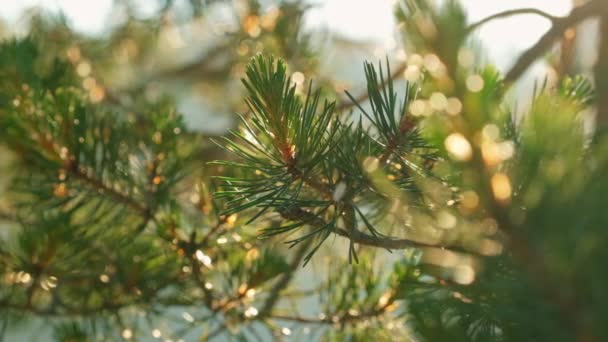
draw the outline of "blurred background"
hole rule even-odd
[[[168,98],[184,115],[189,131],[208,137],[222,135],[235,124],[235,114],[245,112],[241,82],[247,61],[256,53],[271,53],[285,59],[289,65],[292,80],[303,87],[313,78],[315,87],[323,87],[328,95],[343,102],[345,89],[356,95],[364,90],[363,61],[388,58],[396,68],[409,60],[423,58],[407,48],[402,32],[393,15],[395,0],[311,0],[307,1],[199,0],[7,0],[0,7],[0,37],[22,36],[32,32],[48,37],[45,47],[64,54],[75,67],[92,102],[102,102],[122,108],[130,109],[135,117],[149,104]],[[550,26],[549,20],[536,15],[519,15],[490,22],[479,29],[469,43],[473,50],[502,71],[508,70],[521,52],[534,44]],[[537,80],[556,79],[560,73],[588,73],[595,62],[595,48],[588,46],[597,40],[597,23],[590,21],[570,33],[571,45],[559,51],[560,58],[552,59],[551,54],[535,63],[512,92],[528,92]],[[537,8],[554,16],[564,16],[582,0],[461,0],[472,23],[502,11],[518,8]],[[298,276],[303,284],[314,282],[302,271]],[[12,338],[30,339],[30,331]],[[319,311],[312,303],[307,310],[314,315]],[[38,339],[45,340],[45,335],[36,333]],[[405,74],[400,80],[413,78]],[[212,154],[205,158],[214,159]]]
[[[5,2],[0,10],[2,36],[23,35],[31,29],[56,31],[57,45],[74,43],[70,35],[80,36],[84,46],[65,46],[69,58],[78,66],[84,80],[93,79],[105,89],[92,87],[105,100],[129,90],[135,92],[142,90],[150,99],[168,93],[176,100],[179,110],[184,113],[189,127],[202,133],[219,134],[232,125],[234,112],[240,110],[241,89],[238,80],[242,76],[244,64],[252,54],[263,51],[275,53],[288,60],[296,76],[294,80],[304,83],[312,76],[319,82],[329,84],[339,97],[344,89],[356,89],[364,83],[361,68],[363,60],[392,59],[396,64],[408,58],[393,15],[394,0],[237,1],[199,0],[168,0],[154,1],[132,0],[24,0]],[[550,26],[549,21],[537,15],[518,15],[490,22],[479,29],[471,44],[484,47],[482,53],[502,71],[509,68],[519,53],[535,43]],[[566,15],[579,0],[509,0],[505,1],[463,0],[471,23],[501,11],[525,7],[537,8],[556,16]],[[555,72],[550,63],[540,61],[528,73],[527,80],[540,76],[551,77]],[[591,22],[584,27],[575,44],[592,44],[595,40],[595,23]],[[578,71],[590,69],[594,62],[594,54],[577,56],[571,67]],[[92,58],[107,58],[104,70],[91,70]],[[533,83],[523,81],[518,89],[529,90]],[[94,41],[111,38],[103,43],[111,46],[97,46]],[[314,66],[306,57],[314,53]],[[594,50],[575,48],[576,53]],[[128,99],[111,99],[125,103]]]

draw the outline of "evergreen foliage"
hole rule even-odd
[[[607,250],[603,245],[608,219],[605,209],[608,186],[608,142],[599,103],[607,94],[595,89],[596,82],[583,75],[559,74],[557,81],[542,80],[529,95],[513,100],[512,86],[521,73],[519,64],[504,75],[480,59],[480,49],[471,47],[471,34],[486,21],[471,24],[459,2],[414,0],[398,2],[395,12],[411,55],[403,66],[392,62],[364,63],[365,93],[347,91],[343,99],[324,80],[301,83],[292,71],[297,67],[314,75],[317,64],[313,41],[300,27],[307,6],[299,2],[282,2],[271,16],[258,1],[250,1],[227,45],[248,51],[227,56],[217,71],[205,62],[146,76],[158,80],[189,77],[195,70],[229,88],[233,70],[241,70],[245,106],[238,106],[239,122],[226,134],[210,137],[190,129],[170,96],[146,96],[145,79],[137,79],[129,89],[102,83],[104,77],[120,71],[114,50],[124,49],[124,34],[142,49],[134,64],[154,57],[153,35],[144,28],[157,26],[173,2],[168,0],[157,17],[144,21],[132,17],[104,41],[77,35],[61,20],[33,16],[29,35],[0,42],[0,140],[3,189],[0,193],[0,339],[14,338],[38,322],[51,331],[47,337],[58,341],[137,340],[262,340],[292,338],[297,340],[466,341],[599,341],[608,339]],[[591,0],[564,18],[550,17],[558,39],[572,25],[608,10],[601,0]],[[191,0],[192,16],[201,17],[207,7]],[[585,127],[594,108],[598,119],[593,130]],[[533,46],[517,63],[530,64],[524,57],[543,47]],[[251,52],[247,44],[258,43],[263,51]]]

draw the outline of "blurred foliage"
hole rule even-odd
[[[458,1],[403,0],[396,3],[395,12],[408,54],[406,62],[364,63],[365,93],[346,92],[349,101],[335,99],[335,80],[304,81],[317,73],[323,53],[315,44],[316,35],[301,26],[309,4],[298,1],[189,1],[159,1],[156,12],[143,18],[132,1],[115,1],[116,11],[126,14],[101,37],[74,32],[63,17],[32,12],[27,36],[5,38],[0,45],[0,140],[6,171],[0,192],[0,338],[23,338],[35,323],[45,326],[40,338],[61,341],[172,340],[294,340],[363,341],[600,341],[608,338],[604,234],[608,219],[604,209],[608,183],[608,141],[601,129],[588,129],[589,114],[603,96],[585,75],[560,75],[556,80],[542,79],[532,93],[512,99],[511,85],[493,65],[480,61],[481,50],[470,37],[475,28]],[[226,111],[241,113],[229,132],[212,137],[191,128],[175,109],[183,88],[196,88]],[[211,18],[227,8],[232,17],[222,26]]]

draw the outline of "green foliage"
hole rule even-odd
[[[280,334],[302,340],[523,341],[603,340],[607,338],[606,249],[602,244],[608,222],[604,199],[608,189],[608,147],[604,133],[588,129],[585,122],[601,96],[586,77],[560,75],[554,83],[547,78],[528,96],[514,104],[511,83],[493,66],[475,60],[469,34],[479,26],[468,22],[463,6],[452,0],[437,6],[428,1],[400,1],[395,12],[412,54],[409,66],[364,63],[365,94],[345,94],[352,102],[338,103],[323,82],[303,84],[289,76],[293,70],[312,71],[318,58],[300,24],[307,7],[302,2],[282,2],[274,9],[250,0],[236,15],[236,29],[225,35],[231,52],[222,63],[200,63],[144,75],[125,88],[103,80],[121,72],[126,60],[141,64],[155,54],[155,36],[165,29],[161,20],[131,18],[105,38],[88,38],[72,32],[63,19],[33,18],[30,36],[0,43],[0,142],[7,171],[0,188],[0,240],[0,337],[25,328],[37,319],[50,329],[49,337],[59,341],[80,341],[159,338],[192,340],[205,339],[267,340]],[[148,79],[192,78],[198,71],[225,88],[242,67],[245,98],[237,128],[211,139],[189,129],[170,95],[149,96]],[[207,7],[191,0],[191,16],[204,20]],[[157,15],[165,16],[175,4],[168,0]],[[408,82],[398,82],[404,71]]]
[[[380,68],[379,72],[369,63],[365,67],[372,114],[368,114],[359,106],[369,121],[365,129],[361,121],[356,125],[334,113],[334,103],[325,101],[320,109],[320,91],[311,94],[311,84],[303,101],[296,93],[297,86],[287,78],[285,64],[280,60],[258,56],[250,63],[247,70],[247,78],[243,82],[249,93],[247,100],[251,118],[242,119],[243,127],[242,132],[232,131],[235,141],[223,137],[227,150],[239,157],[239,161],[221,161],[213,164],[243,169],[244,176],[234,177],[221,176],[222,186],[215,197],[229,199],[226,214],[236,213],[252,208],[259,208],[248,223],[258,218],[271,209],[294,223],[264,230],[263,238],[290,232],[308,223],[313,230],[287,242],[293,245],[316,237],[319,242],[307,257],[307,261],[329,235],[336,230],[349,231],[363,225],[372,234],[371,238],[381,235],[370,218],[377,216],[385,205],[388,188],[373,181],[364,163],[378,163],[395,179],[389,186],[415,193],[419,191],[414,183],[414,176],[424,177],[426,173],[421,165],[424,161],[435,159],[434,151],[421,137],[412,118],[406,112],[411,87],[406,85],[406,92],[398,107],[393,82]],[[388,87],[380,89],[378,83],[384,83],[386,77]],[[356,253],[351,244],[350,256],[356,258]],[[379,159],[374,159],[376,154],[382,154]],[[362,213],[370,206],[369,213]]]

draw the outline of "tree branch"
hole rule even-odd
[[[74,177],[89,185],[96,190],[105,194],[112,199],[131,208],[137,212],[147,220],[151,215],[150,209],[142,205],[137,201],[130,197],[122,193],[117,191],[103,183],[101,180],[91,177],[77,167],[75,163],[69,170],[69,171]]]
[[[562,36],[565,31],[572,26],[577,24],[582,21],[591,17],[598,15],[603,5],[603,0],[593,0],[584,5],[574,8],[568,16],[554,19],[552,27],[540,38],[538,42],[522,54],[513,66],[506,74],[504,80],[507,87],[520,78],[523,73],[527,70],[529,66],[551,47],[555,40]]]
[[[472,24],[467,27],[466,31],[469,33],[477,29],[481,26],[493,20],[498,19],[506,18],[512,16],[518,15],[533,14],[538,15],[549,20],[553,22],[559,18],[549,14],[545,12],[535,8],[520,8],[518,9],[508,10],[491,15]]]
[[[388,249],[427,248],[438,248],[442,247],[448,249],[461,252],[460,248],[453,246],[446,246],[435,244],[415,241],[410,239],[402,239],[386,237],[378,237],[364,233],[357,229],[348,230],[336,227],[332,230],[336,234],[347,238],[356,243],[363,245]],[[309,211],[297,207],[293,207],[279,213],[287,220],[304,222],[318,228],[327,226],[326,222],[321,218]]]
[[[341,228],[337,228],[333,231],[338,235],[348,238],[352,241],[359,244],[374,247],[378,247],[388,249],[396,249],[419,248],[431,247],[433,248],[442,247],[437,245],[415,241],[410,239],[386,238],[382,238],[367,234],[355,229],[350,231]]]
[[[601,10],[600,32],[599,43],[599,55],[595,69],[595,80],[597,91],[597,124],[597,129],[603,131],[608,129],[608,3]]]

